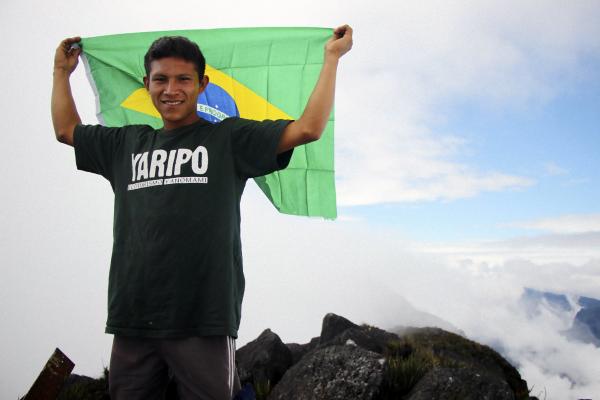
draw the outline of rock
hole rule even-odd
[[[456,369],[467,368],[477,371],[483,375],[506,381],[514,393],[516,399],[528,399],[528,390],[527,383],[521,377],[518,371],[499,354],[489,347],[464,338],[458,335],[435,328],[413,328],[406,330],[402,336],[412,343],[414,347],[431,352],[434,357],[439,360],[441,366],[450,366]]]
[[[332,313],[328,313],[324,318],[322,324],[322,328],[320,338],[320,343],[325,343],[329,342],[337,336],[342,333],[348,329],[354,328],[358,328],[358,326],[345,318]]]
[[[320,348],[332,345],[341,345],[346,344],[349,340],[353,342],[358,346],[371,351],[381,354],[385,354],[389,343],[400,339],[398,335],[390,333],[378,328],[370,326],[357,326],[352,328],[347,329],[328,341],[321,340],[319,344]]]
[[[292,365],[296,364],[302,357],[317,347],[319,343],[320,339],[319,337],[314,337],[308,344],[286,343],[286,344],[292,355]]]
[[[334,345],[324,348],[319,348],[303,357],[299,362],[287,371],[283,378],[270,394],[269,399],[293,400],[363,400],[376,399],[383,377],[383,365],[381,361],[381,355],[352,345],[344,346]]]
[[[271,387],[278,383],[287,370],[292,365],[293,359],[292,354],[288,347],[283,343],[277,334],[273,333],[270,329],[266,329],[259,337],[236,351],[236,360],[238,373],[240,378],[241,384],[250,383],[256,387],[258,385],[267,385]]]
[[[388,342],[400,340],[397,334],[390,333],[378,328],[366,325],[360,326],[352,322],[345,318],[329,312],[323,319],[321,336],[312,339],[310,343],[302,345],[293,343],[287,345],[293,356],[293,364],[297,363],[302,357],[316,348],[324,348],[333,345],[346,345],[349,341],[360,347],[381,354],[385,354]]]
[[[89,377],[75,374],[71,374],[67,379],[57,399],[58,400],[73,400],[78,399],[101,400],[109,400],[108,385],[108,372],[105,368],[103,377],[96,379]]]
[[[476,370],[469,368],[435,368],[425,375],[413,389],[406,398],[408,400],[452,400],[456,399],[467,400],[515,400],[514,394],[507,382],[494,376],[484,374]]]
[[[367,325],[359,326],[344,318],[333,313],[329,313],[324,317],[323,322],[321,335],[318,347],[321,348],[333,345],[343,345],[349,340],[353,341],[358,346],[371,351],[381,354],[385,353],[387,345],[390,341],[398,340],[399,338],[396,334],[390,333],[381,329]]]
[[[284,344],[287,346],[290,351],[292,355],[292,365],[296,364],[309,350],[308,349],[308,344],[288,343]]]

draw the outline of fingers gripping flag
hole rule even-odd
[[[198,114],[206,120],[214,122],[233,116],[257,120],[272,119],[296,119],[300,117],[315,85],[323,63],[324,45],[332,34],[332,29],[312,28],[240,28],[137,33],[84,38],[82,55],[88,76],[96,95],[97,115],[101,123],[108,126],[120,126],[128,124],[147,124],[157,128],[162,127],[162,122],[143,84],[144,71],[143,58],[151,43],[160,36],[184,36],[198,44],[207,61],[206,72],[211,82],[198,99]],[[334,175],[334,117],[332,111],[321,140],[296,148],[287,169],[254,179],[274,206],[282,213],[309,216],[319,216],[332,219],[336,217],[336,199]]]

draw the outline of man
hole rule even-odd
[[[209,78],[204,75],[205,61],[197,45],[182,37],[163,37],[153,43],[145,56],[145,86],[164,123],[162,130],[140,125],[111,128],[81,124],[71,92],[69,78],[78,63],[80,37],[64,39],[56,50],[51,108],[56,139],[74,147],[78,169],[99,174],[109,180],[115,194],[114,239],[109,281],[107,333],[114,334],[110,365],[109,385],[112,399],[161,399],[169,376],[176,381],[180,398],[230,400],[239,388],[235,365],[235,346],[244,289],[240,235],[240,199],[247,179],[285,168],[289,162],[294,147],[319,139],[332,109],[338,60],[352,47],[352,29],[346,25],[336,29],[325,47],[324,63],[317,83],[301,117],[295,121],[251,121],[232,117],[213,125],[199,117],[196,111],[198,95],[206,88]]]

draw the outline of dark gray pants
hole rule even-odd
[[[194,337],[181,339],[152,339],[115,336],[113,342],[109,373],[109,392],[112,400],[162,400],[170,376],[175,380],[180,400],[231,400],[241,387],[235,366],[235,341],[232,337],[222,336]]]

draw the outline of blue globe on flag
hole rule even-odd
[[[197,105],[197,114],[202,118],[212,123],[217,123],[229,117],[239,116],[239,112],[236,104],[233,98],[223,89],[219,86],[209,82],[209,83],[203,93],[198,96]]]

